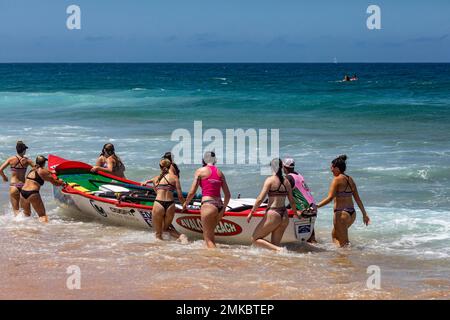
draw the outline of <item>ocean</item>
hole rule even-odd
[[[342,153],[348,155],[348,172],[354,179],[372,222],[368,227],[363,225],[360,213],[350,231],[351,249],[337,249],[331,243],[332,205],[320,209],[316,225],[318,244],[316,248],[288,247],[285,252],[278,254],[246,246],[222,245],[215,251],[204,250],[200,240],[184,245],[173,242],[158,243],[151,232],[104,225],[96,221],[70,215],[57,207],[53,199],[51,186],[45,185],[42,192],[51,222],[41,226],[36,219],[13,219],[8,199],[8,184],[0,183],[0,269],[0,298],[65,298],[222,299],[381,299],[450,299],[450,64],[339,64],[0,64],[0,161],[15,154],[15,141],[24,140],[29,147],[28,156],[53,154],[70,159],[93,163],[105,143],[112,142],[127,168],[126,177],[140,181],[158,174],[158,159],[178,143],[170,138],[175,129],[193,130],[194,121],[202,121],[203,129],[279,129],[279,155],[295,157],[297,170],[303,174],[317,201],[326,196],[332,176],[329,169],[331,160]],[[221,164],[234,197],[256,198],[265,178],[259,171],[265,164]],[[82,290],[67,290],[66,285],[66,267],[78,264],[83,274]],[[381,271],[381,288],[373,290],[366,286],[368,266],[378,266]],[[185,192],[190,187],[196,164],[181,164],[181,182]],[[359,81],[341,82],[344,75],[358,74]]]

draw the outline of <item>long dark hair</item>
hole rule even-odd
[[[23,141],[17,141],[16,148],[16,150],[19,155],[23,155],[28,147],[27,147]]]
[[[172,153],[170,152],[166,152],[163,156],[162,158],[165,159],[169,160],[172,166],[174,167],[176,176],[180,177],[180,171],[178,167],[174,162]]]
[[[280,158],[276,158],[271,161],[271,165],[272,169],[276,174],[276,175],[279,179],[281,184],[285,183],[284,182],[283,169],[282,171],[283,165],[282,161]]]
[[[100,156],[108,157],[112,157],[116,162],[116,167],[124,167],[122,160],[115,154],[115,148],[113,144],[109,143],[108,143],[104,145],[101,153]]]
[[[338,168],[342,174],[346,171],[346,164],[347,156],[345,155],[340,155],[332,161],[332,166]]]

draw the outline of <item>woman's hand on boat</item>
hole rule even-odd
[[[247,219],[247,221],[249,224],[253,215],[253,211],[252,211],[248,214]]]
[[[96,173],[98,171],[99,167],[97,166],[93,166],[95,167],[92,167],[91,171],[92,173]]]

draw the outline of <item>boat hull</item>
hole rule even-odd
[[[120,206],[88,198],[78,194],[65,193],[61,187],[54,187],[54,193],[55,199],[61,207],[76,211],[88,217],[93,218],[103,223],[137,229],[142,229],[153,230],[152,219],[152,208],[137,208],[130,204],[121,203]],[[248,224],[245,215],[234,213],[226,213],[215,230],[216,241],[220,242],[234,244],[250,244],[252,235],[258,223],[262,220],[263,215],[254,216]],[[173,222],[174,228],[179,232],[184,234],[190,239],[202,239],[202,228],[200,214],[199,212],[181,212],[178,207]],[[310,237],[314,227],[315,217],[298,219],[290,216],[288,225],[281,243],[298,242],[306,241]]]

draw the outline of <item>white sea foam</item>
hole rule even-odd
[[[404,166],[388,167],[384,167],[378,166],[380,167],[368,167],[364,170],[371,171],[379,172],[386,171],[392,171],[407,170],[411,168]]]

